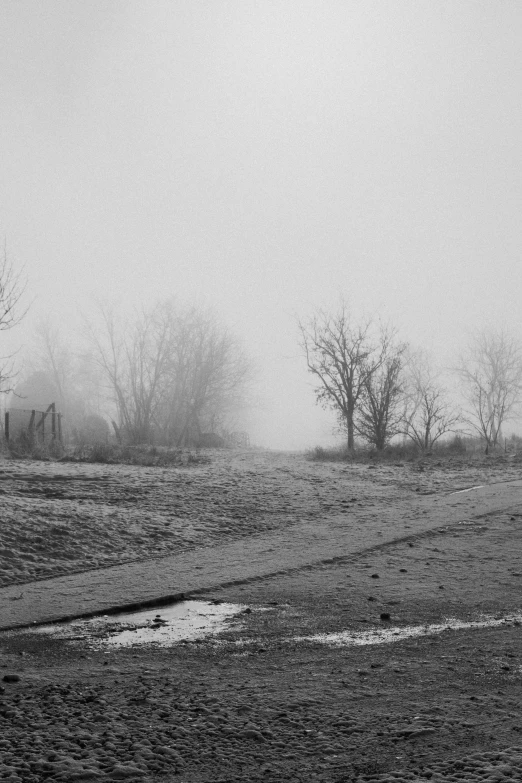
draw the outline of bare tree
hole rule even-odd
[[[456,370],[461,380],[468,407],[466,420],[486,442],[486,453],[498,444],[503,423],[518,416],[522,402],[522,344],[519,339],[503,330],[483,330],[474,336],[467,349],[461,356]]]
[[[346,305],[343,301],[337,312],[331,315],[321,310],[307,321],[298,323],[301,338],[300,344],[304,352],[309,372],[319,381],[315,390],[317,402],[325,408],[335,412],[347,434],[347,446],[349,451],[354,451],[355,425],[355,417],[363,395],[372,377],[386,360],[386,349],[373,334],[373,321],[368,318],[359,324],[353,324]]]
[[[407,362],[407,370],[405,404],[401,432],[412,440],[415,445],[424,452],[428,452],[441,437],[450,432],[455,432],[462,419],[460,412],[450,403],[447,392],[439,379],[439,373],[434,371],[425,352],[418,351],[409,355]]]
[[[179,311],[172,303],[167,303],[173,328],[165,391],[156,417],[162,432],[167,433],[170,441],[179,445],[197,441],[204,431],[216,432],[223,428],[238,410],[244,406],[251,373],[250,362],[238,341],[219,322],[212,312],[194,308]]]
[[[27,309],[20,310],[21,300],[26,288],[26,282],[21,272],[15,270],[8,258],[6,248],[4,244],[3,256],[0,260],[0,331],[10,330],[18,324],[26,314]],[[0,391],[6,393],[12,390],[12,382],[15,372],[11,355],[1,358],[2,364],[0,368]]]
[[[119,429],[127,441],[134,443],[150,442],[154,416],[160,392],[160,385],[164,377],[168,353],[170,324],[161,311],[143,312],[135,316],[132,325],[121,323],[112,309],[101,304],[98,308],[101,330],[87,322],[87,331],[96,361],[106,379],[116,405]]]
[[[379,451],[383,450],[394,436],[400,432],[403,412],[404,386],[403,376],[404,358],[406,347],[405,343],[395,343],[395,330],[383,329],[380,336],[379,347],[380,362],[378,367],[366,378],[359,411],[355,422],[357,432]]]
[[[196,308],[184,309],[176,306],[173,301],[164,301],[137,315],[131,323],[120,323],[112,310],[105,307],[100,308],[102,329],[89,324],[88,333],[97,361],[105,376],[116,406],[119,430],[125,439],[133,443],[156,441],[170,445],[184,445],[195,443],[206,427],[216,428],[231,407],[238,404],[249,374],[249,365],[237,342],[218,322],[212,314]]]

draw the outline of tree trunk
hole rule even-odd
[[[353,415],[348,415],[347,420],[347,447],[349,452],[354,452],[354,430]]]
[[[384,449],[386,445],[386,440],[385,436],[381,433],[379,432],[376,437],[375,440],[375,446],[377,451],[380,452],[384,451]]]

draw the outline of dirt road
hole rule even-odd
[[[521,624],[522,547],[521,540],[522,499],[518,486],[501,483],[520,478],[520,466],[508,463],[368,467],[308,463],[298,455],[259,454],[220,455],[216,460],[191,472],[98,467],[8,464],[1,484],[11,520],[18,514],[18,533],[7,525],[10,573],[5,581],[21,585],[25,568],[39,568],[39,561],[23,560],[33,538],[56,526],[73,531],[59,538],[61,548],[47,547],[44,575],[76,572],[90,559],[95,566],[105,563],[102,541],[110,541],[109,562],[131,561],[172,548],[174,556],[208,558],[216,546],[234,546],[255,536],[292,536],[296,558],[306,547],[301,531],[319,525],[318,547],[340,537],[333,562],[322,556],[274,575],[217,589],[200,597],[244,603],[252,610],[217,638],[160,648],[92,649],[49,637],[11,632],[0,634],[0,663],[10,682],[1,682],[0,779],[33,783],[49,780],[234,781],[451,781],[522,780],[522,671]],[[434,632],[403,639],[400,632],[453,617],[465,622],[486,616],[500,619],[495,625]],[[398,640],[364,645],[335,644],[327,635],[348,630],[355,634],[384,629]],[[377,540],[361,554],[345,552],[347,528],[357,537],[365,527]],[[454,515],[430,531],[420,510],[438,505]],[[144,531],[161,529],[168,517],[173,533],[140,544]],[[90,553],[81,532],[85,523],[94,544]],[[482,484],[486,488],[450,497],[451,492]],[[43,491],[58,488],[63,496],[46,498]],[[80,547],[79,561],[71,556]]]

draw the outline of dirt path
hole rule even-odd
[[[2,511],[0,530],[0,587],[187,551],[191,549],[215,546],[289,528],[298,523],[319,522],[336,514],[364,524],[390,504],[428,494],[434,498],[467,487],[522,479],[522,465],[509,459],[481,460],[470,464],[456,459],[444,464],[431,460],[394,465],[334,464],[311,463],[301,455],[265,452],[214,452],[211,464],[174,468],[147,468],[134,466],[15,461],[0,461],[0,495]]]
[[[471,521],[488,513],[508,513],[519,508],[522,491],[522,480],[478,488],[454,494],[393,500],[377,510],[373,508],[323,516],[311,522],[302,522],[268,534],[260,534],[209,549],[189,550],[182,554],[134,563],[0,589],[0,630],[77,617],[157,603],[233,583],[249,581],[310,567],[345,561],[375,551],[398,540],[414,540],[425,533]]]
[[[390,538],[359,554],[338,547],[332,563],[322,562],[230,586],[212,589],[205,597],[247,604],[251,610],[216,639],[159,647],[117,649],[91,648],[53,638],[18,632],[0,633],[0,664],[8,678],[0,698],[0,779],[29,783],[52,780],[138,780],[153,783],[227,783],[231,781],[319,781],[339,783],[350,781],[522,781],[522,625],[514,621],[363,646],[344,646],[328,643],[328,634],[386,629],[391,633],[456,617],[464,622],[486,616],[509,617],[522,610],[522,506],[519,488],[498,483],[503,475],[494,471],[491,487],[449,498],[450,490],[481,483],[473,465],[454,473],[434,470],[426,485],[405,481],[404,468],[354,471],[348,477],[335,466],[310,466],[286,456],[275,459],[274,478],[265,457],[243,465],[240,482],[252,482],[248,498],[255,497],[256,469],[261,471],[261,484],[284,488],[283,495],[273,499],[271,523],[282,519],[275,535],[291,536],[294,551],[307,547],[302,531],[330,505],[329,519],[314,546],[320,546],[346,534],[346,519]],[[426,516],[440,512],[447,524],[426,530]],[[213,548],[203,547],[185,553],[207,559]],[[364,505],[345,509],[340,503],[365,496]],[[440,480],[437,495],[418,496]],[[227,471],[215,465],[214,482]],[[415,524],[425,525],[423,534],[416,536]],[[243,534],[226,544],[238,547]],[[283,504],[288,504],[290,521],[285,518]]]

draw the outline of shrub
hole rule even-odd
[[[10,439],[6,446],[8,455],[13,458],[18,459],[27,459],[42,460],[59,459],[63,457],[64,453],[64,449],[62,445],[58,440],[43,442],[37,439],[30,433],[24,430],[15,438]]]
[[[459,455],[466,454],[467,451],[466,444],[462,436],[457,434],[447,442],[440,445],[447,453],[452,454],[457,454]]]
[[[324,448],[324,447],[317,446],[313,448],[306,450],[305,454],[306,458],[312,461],[351,461],[353,458],[353,454],[349,452],[346,446]]]

